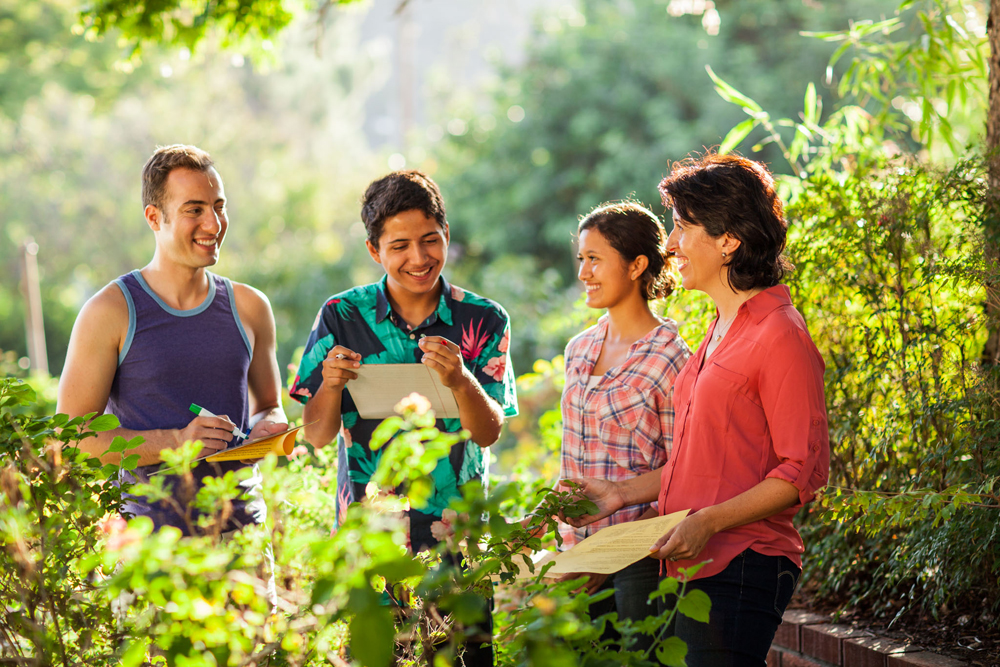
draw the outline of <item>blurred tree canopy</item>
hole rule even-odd
[[[185,48],[147,50],[142,65],[125,74],[119,52],[104,41],[93,42],[72,35],[73,4],[64,0],[46,0],[26,6],[7,2],[13,34],[37,36],[24,48],[29,55],[8,52],[7,58],[29,58],[27,64],[3,72],[4,115],[0,115],[0,196],[2,281],[0,285],[0,349],[24,352],[23,305],[19,292],[21,244],[30,237],[38,243],[47,341],[53,374],[60,371],[71,326],[83,302],[110,280],[149,261],[153,251],[152,237],[142,218],[139,195],[141,167],[155,146],[179,142],[203,145],[214,155],[226,187],[232,222],[218,272],[262,289],[273,300],[283,364],[288,362],[296,346],[301,344],[324,297],[350,284],[378,277],[377,268],[362,251],[363,231],[357,228],[359,193],[380,168],[359,132],[365,98],[382,75],[380,57],[357,48],[357,20],[346,16],[330,22],[322,59],[313,54],[309,19],[288,28],[290,40],[281,61],[265,69],[208,41],[197,54]]]
[[[717,143],[746,115],[716,94],[705,67],[710,65],[722,78],[742,84],[750,95],[773,113],[792,116],[801,111],[806,84],[822,76],[837,45],[801,36],[802,31],[839,30],[861,21],[881,19],[896,12],[896,0],[834,3],[790,3],[776,0],[706,3],[654,0],[619,2],[586,1],[540,20],[524,66],[503,69],[485,108],[467,95],[438,91],[451,104],[441,112],[464,120],[461,128],[432,149],[442,167],[437,175],[448,201],[453,237],[469,260],[460,267],[461,278],[473,288],[504,295],[515,325],[515,368],[526,370],[535,358],[555,355],[578,326],[562,317],[579,293],[575,278],[573,237],[578,219],[601,202],[632,196],[661,212],[656,186],[674,160]],[[788,169],[779,149],[772,146],[746,152],[781,172]],[[758,130],[743,145],[766,135]]]
[[[296,11],[308,12],[315,9],[318,21],[323,22],[331,6],[351,4],[359,0],[313,0],[302,5],[285,0],[96,0],[81,8],[79,15],[84,30],[96,37],[115,35],[130,48],[130,57],[138,57],[145,45],[166,45],[183,46],[193,51],[208,38],[216,34],[222,45],[243,48],[258,54],[269,49],[267,44],[292,23]]]
[[[18,0],[0,0],[0,85],[0,114],[14,120],[21,116],[25,102],[39,95],[46,84],[59,86],[70,92],[89,95],[105,107],[138,79],[114,64],[121,51],[111,42],[97,42],[85,39],[79,30],[73,31],[77,21],[74,12],[75,0],[39,0],[35,2],[22,2]]]

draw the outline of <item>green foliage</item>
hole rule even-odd
[[[73,92],[89,96],[92,102],[105,109],[117,95],[127,90],[132,82],[128,72],[113,65],[121,53],[113,43],[94,44],[72,29],[74,22],[73,10],[77,3],[72,0],[36,0],[29,2],[2,0],[0,6],[0,117],[19,119],[25,102],[41,93],[43,88],[57,85]]]
[[[294,9],[288,0],[93,0],[81,9],[80,18],[87,35],[93,38],[116,35],[131,45],[130,58],[137,58],[145,44],[184,46],[192,51],[212,33],[222,35],[222,45],[228,47],[241,47],[259,55],[271,47],[271,42],[292,22]],[[331,5],[346,5],[358,0],[317,0],[318,21],[322,22]]]
[[[0,622],[0,657],[38,664],[138,665],[146,662],[206,666],[259,664],[292,665],[353,664],[387,667],[396,655],[401,665],[458,665],[466,643],[486,640],[480,629],[494,584],[507,602],[495,618],[500,665],[654,665],[653,653],[682,665],[685,648],[675,639],[658,642],[648,654],[630,649],[638,633],[661,634],[676,612],[705,621],[708,599],[676,579],[665,579],[659,593],[675,601],[663,615],[635,624],[619,621],[614,614],[591,619],[588,605],[611,591],[592,596],[573,592],[579,582],[543,583],[540,572],[514,582],[518,568],[535,569],[525,554],[558,541],[555,514],[589,514],[595,506],[570,492],[545,490],[535,483],[502,485],[487,494],[479,483],[469,483],[434,529],[442,543],[432,550],[414,554],[408,549],[403,509],[417,501],[440,454],[454,439],[433,430],[434,417],[416,404],[386,422],[384,452],[375,478],[411,491],[408,496],[372,493],[366,501],[351,505],[334,533],[329,532],[335,504],[335,460],[321,450],[296,456],[280,467],[273,455],[261,463],[269,514],[267,524],[246,527],[231,536],[219,532],[238,493],[233,473],[206,483],[193,502],[206,514],[185,538],[173,527],[153,532],[149,518],[122,519],[115,514],[122,490],[107,482],[119,469],[103,467],[70,445],[95,433],[82,427],[86,419],[39,415],[34,390],[18,379],[0,381],[0,494],[0,587],[6,607]],[[129,493],[157,500],[164,497],[161,480],[172,475],[183,486],[201,446],[197,442],[163,454],[169,469],[149,484],[129,487]],[[621,645],[599,639],[605,624],[612,624],[624,638]],[[507,514],[522,509],[526,500],[536,508],[523,524]],[[92,420],[101,430],[115,427],[113,417]],[[116,441],[112,448],[125,451],[139,442]]]
[[[66,415],[40,416],[36,393],[26,382],[11,378],[0,379],[0,571],[0,595],[5,609],[0,618],[0,638],[3,653],[13,657],[44,656],[48,664],[77,664],[110,657],[120,636],[112,622],[110,606],[100,597],[100,583],[92,578],[84,562],[96,552],[102,537],[101,527],[109,509],[117,506],[121,489],[106,482],[109,476],[99,463],[75,447],[81,439],[95,435],[84,426],[86,418],[68,419]]]

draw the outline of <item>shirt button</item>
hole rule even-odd
[[[815,418],[812,420],[812,424],[815,425],[819,425],[821,422],[821,420],[817,418]]]
[[[812,445],[813,452],[814,451],[818,451],[820,448],[820,446],[818,442],[814,442]]]
[[[415,339],[415,334],[410,334],[409,337],[411,340],[414,339]]]

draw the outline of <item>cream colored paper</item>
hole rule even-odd
[[[279,456],[288,456],[294,447],[297,432],[307,425],[297,426],[283,432],[247,442],[234,448],[224,450],[200,459],[212,462],[259,459],[273,453]]]
[[[548,575],[572,573],[589,573],[612,574],[650,555],[649,547],[687,516],[690,510],[683,510],[668,515],[640,521],[634,521],[607,527],[588,537],[570,549],[559,554],[553,559],[555,563],[548,571]]]
[[[452,391],[443,385],[436,371],[420,363],[413,364],[365,364],[355,371],[358,375],[357,379],[349,381],[346,388],[350,393],[361,417],[368,419],[381,419],[395,414],[394,408],[404,398],[412,393],[418,393],[428,399],[437,418],[459,418],[458,406]]]

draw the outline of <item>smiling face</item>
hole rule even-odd
[[[147,204],[145,218],[156,236],[157,253],[162,259],[181,266],[192,268],[203,268],[216,264],[221,246],[228,227],[225,196],[221,177],[213,167],[204,172],[183,168],[171,170],[166,180],[164,202],[162,208]]]
[[[578,277],[583,283],[586,291],[586,302],[589,307],[596,309],[611,308],[640,293],[638,282],[630,277],[630,268],[635,271],[611,245],[605,237],[595,229],[584,229],[579,236],[579,251],[578,258],[580,262]]]
[[[727,234],[712,239],[703,227],[681,218],[675,210],[673,217],[673,228],[667,238],[667,250],[675,255],[675,263],[680,273],[682,286],[688,290],[699,290],[711,294],[726,285],[723,252],[732,253],[740,244]]]
[[[437,292],[439,275],[445,266],[449,236],[447,224],[443,227],[433,218],[426,216],[420,209],[412,209],[387,218],[384,223],[377,247],[369,241],[365,241],[371,256],[386,272],[390,294],[398,301],[404,302],[410,299],[418,299]]]

